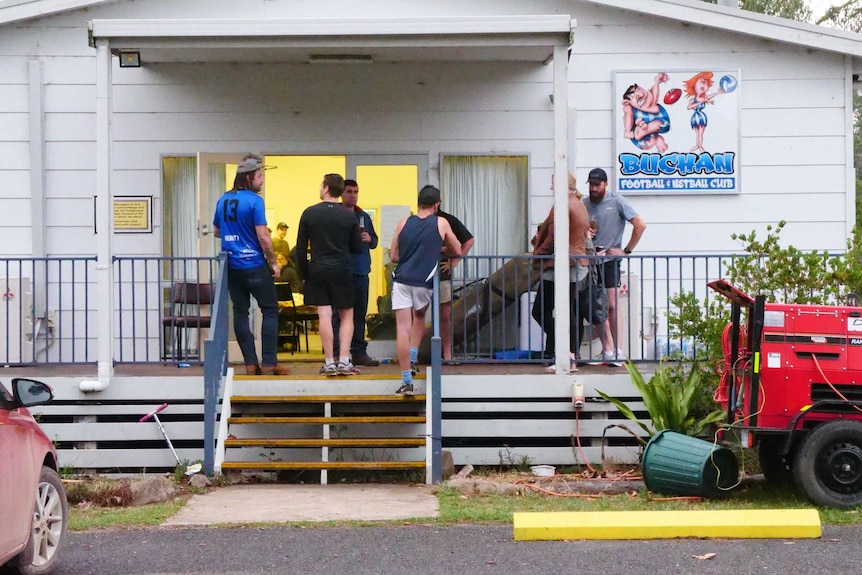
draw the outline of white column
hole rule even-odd
[[[46,256],[46,209],[44,160],[45,154],[44,115],[44,96],[43,65],[40,60],[34,59],[29,61],[29,135],[30,139],[29,152],[30,159],[31,223],[32,257],[41,258]],[[33,304],[35,317],[40,318],[46,317],[47,311],[45,302],[47,289],[45,266],[40,262],[33,268]]]
[[[97,297],[98,305],[95,330],[89,330],[97,334],[97,343],[98,379],[94,381],[81,381],[79,388],[83,391],[101,391],[107,388],[113,373],[114,314],[112,247],[113,231],[111,181],[111,112],[112,61],[107,40],[99,39],[96,43],[96,71],[96,193],[97,263],[96,267]]]
[[[554,207],[555,211],[554,224],[554,264],[555,292],[554,296],[555,336],[555,364],[557,373],[568,373],[570,367],[569,356],[569,312],[570,308],[569,295],[569,261],[568,246],[569,242],[567,154],[568,146],[568,46],[555,46],[553,60],[554,72],[553,106],[554,112]]]

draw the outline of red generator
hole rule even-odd
[[[862,504],[862,307],[765,303],[764,295],[753,298],[722,279],[707,285],[731,301],[732,321],[725,329],[723,338],[724,368],[716,399],[727,409],[727,424],[737,430],[743,447],[759,446],[761,468],[767,480],[776,483],[794,483],[816,504],[840,508],[851,508]]]

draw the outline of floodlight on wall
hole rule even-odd
[[[134,50],[129,51],[121,51],[118,53],[119,61],[119,66],[122,68],[137,68],[141,67],[140,51]]]
[[[373,63],[373,59],[371,55],[363,54],[310,54],[308,60],[309,63],[318,64],[369,64]]]

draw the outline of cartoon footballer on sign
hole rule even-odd
[[[622,102],[623,112],[624,137],[630,139],[635,146],[642,150],[648,150],[654,147],[661,153],[665,152],[668,146],[662,135],[670,130],[670,120],[667,112],[664,107],[659,104],[659,92],[661,84],[668,81],[668,74],[660,73],[655,76],[653,85],[648,91],[636,84],[632,84],[624,93]]]

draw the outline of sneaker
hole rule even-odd
[[[351,362],[349,361],[346,363],[338,362],[336,368],[336,374],[342,376],[360,375],[361,371]]]
[[[411,361],[410,364],[411,373],[414,375],[418,375],[420,371],[416,363],[417,362]]]
[[[606,365],[614,367],[623,367],[623,362],[616,358],[615,352],[611,351],[602,351],[602,362]]]
[[[404,382],[398,389],[395,393],[397,394],[395,395],[414,396],[414,388],[412,383],[408,383]]]
[[[380,362],[366,354],[356,355],[358,356],[353,357],[352,364],[359,366],[379,366]]]
[[[319,375],[330,377],[338,375],[336,363],[332,363],[330,364],[324,364],[319,371]]]

